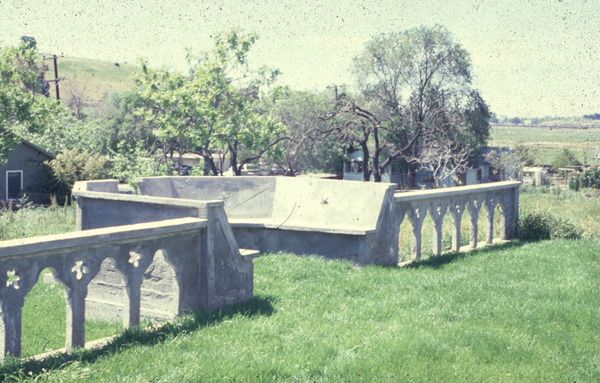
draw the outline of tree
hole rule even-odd
[[[295,91],[285,87],[280,87],[273,92],[271,97],[264,100],[264,108],[270,111],[274,117],[287,128],[289,139],[280,142],[281,155],[276,158],[270,159],[272,163],[282,170],[285,175],[294,176],[310,169],[331,172],[341,171],[343,145],[331,135],[319,134],[324,129],[323,122],[320,118],[329,108],[326,94],[307,91]]]
[[[37,42],[35,38],[31,36],[25,36],[25,35],[20,37],[21,42],[28,48],[30,48],[36,50],[37,50]]]
[[[512,117],[514,118],[510,118],[509,121],[511,124],[516,125],[522,124],[523,120],[518,117]]]
[[[557,171],[562,168],[569,166],[580,166],[581,162],[577,158],[576,154],[568,148],[564,148],[560,153],[556,155],[552,163],[553,171]]]
[[[56,158],[46,163],[51,169],[56,181],[55,190],[59,196],[69,196],[73,186],[76,181],[100,179],[106,178],[108,174],[107,169],[107,158],[99,154],[96,154],[85,151],[71,150],[67,150],[56,156]]]
[[[263,87],[273,81],[278,72],[264,69],[257,73],[250,73],[247,64],[247,54],[257,37],[252,34],[246,35],[234,31],[216,36],[214,49],[194,59],[189,54],[190,75],[149,70],[144,63],[142,75],[137,77],[138,91],[145,104],[138,112],[146,123],[154,127],[164,153],[175,161],[180,160],[182,155],[189,152],[201,155],[209,171],[216,175],[222,173],[216,166],[213,155],[230,156],[234,174],[239,175],[245,164],[259,159],[284,138],[285,129],[268,115],[256,108]]]
[[[6,160],[9,152],[19,139],[13,132],[15,126],[22,125],[28,132],[39,132],[44,130],[45,125],[60,109],[58,103],[42,96],[45,83],[39,79],[43,79],[44,67],[40,63],[39,56],[29,43],[23,43],[17,47],[6,47],[0,53],[0,164]]]
[[[467,150],[470,160],[484,146],[489,135],[489,110],[477,91],[471,88],[471,63],[468,53],[456,42],[446,28],[438,25],[432,28],[420,27],[397,33],[391,33],[374,36],[365,46],[363,52],[354,58],[353,69],[361,93],[359,97],[338,100],[337,110],[329,116],[345,114],[346,119],[337,124],[337,131],[349,140],[354,140],[363,150],[365,159],[370,161],[370,166],[365,166],[364,177],[367,181],[372,174],[375,181],[380,181],[382,172],[396,159],[417,160],[422,166],[428,160],[424,154],[435,151],[454,154],[454,158],[444,162],[449,166],[459,162]],[[443,141],[449,137],[457,140],[456,145],[443,147]]]
[[[505,150],[491,150],[485,157],[486,161],[490,164],[494,173],[499,175],[500,180],[504,180],[506,175],[510,180],[519,180],[523,172],[524,167],[534,165],[536,157],[536,154],[532,148],[524,145],[518,145],[512,150],[505,148]]]

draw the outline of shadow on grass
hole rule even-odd
[[[504,250],[516,248],[523,246],[526,242],[518,240],[513,240],[508,242],[492,244],[475,250],[456,252],[448,252],[438,256],[432,256],[413,262],[402,267],[402,268],[413,269],[424,268],[439,269],[457,260],[468,257],[488,254],[486,253],[496,252],[500,250]]]
[[[108,355],[118,353],[122,350],[139,345],[154,345],[173,339],[181,334],[193,332],[204,327],[219,323],[238,315],[250,318],[257,316],[271,316],[275,311],[273,305],[276,301],[275,297],[267,296],[259,297],[255,296],[251,301],[226,307],[214,311],[200,310],[181,316],[172,321],[145,329],[137,327],[126,330],[104,346],[94,349],[79,349],[70,354],[63,353],[50,356],[42,360],[30,360],[22,361],[8,356],[4,365],[0,366],[0,382],[7,380],[21,381],[22,379],[31,378],[46,372],[63,368],[74,362],[92,363],[99,358]]]

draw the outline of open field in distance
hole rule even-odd
[[[565,148],[573,151],[580,162],[593,165],[600,165],[600,125],[566,126],[554,126],[545,121],[544,126],[528,125],[491,125],[491,133],[490,146],[509,147],[513,148],[518,145],[524,145],[536,150],[537,164],[551,164],[556,155]]]

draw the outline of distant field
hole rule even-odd
[[[95,108],[99,106],[104,98],[113,93],[118,93],[127,91],[133,88],[133,84],[132,75],[139,69],[136,65],[132,65],[127,63],[119,63],[118,67],[114,62],[109,62],[87,59],[67,57],[58,57],[58,74],[59,78],[65,78],[59,84],[60,97],[67,105],[73,97],[81,97],[86,108]],[[46,74],[46,79],[54,79],[54,69],[52,60],[45,60],[48,66],[48,70]],[[50,91],[51,96],[55,98],[55,87],[51,82]]]
[[[492,125],[491,130],[491,135],[490,146],[514,147],[518,145],[525,145],[536,150],[537,164],[550,164],[554,158],[563,148],[567,148],[573,151],[577,156],[580,162],[589,164],[600,165],[600,159],[595,156],[600,154],[600,125],[574,126],[570,127],[560,126],[553,126],[548,121],[544,126],[502,125]]]

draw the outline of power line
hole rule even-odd
[[[64,80],[64,78],[59,78],[58,75],[57,59],[57,55],[54,55],[51,57],[46,58],[44,55],[43,59],[46,60],[53,60],[55,78],[51,80],[46,80],[46,82],[54,82],[55,84],[56,99],[60,101],[59,86],[59,81]]]

